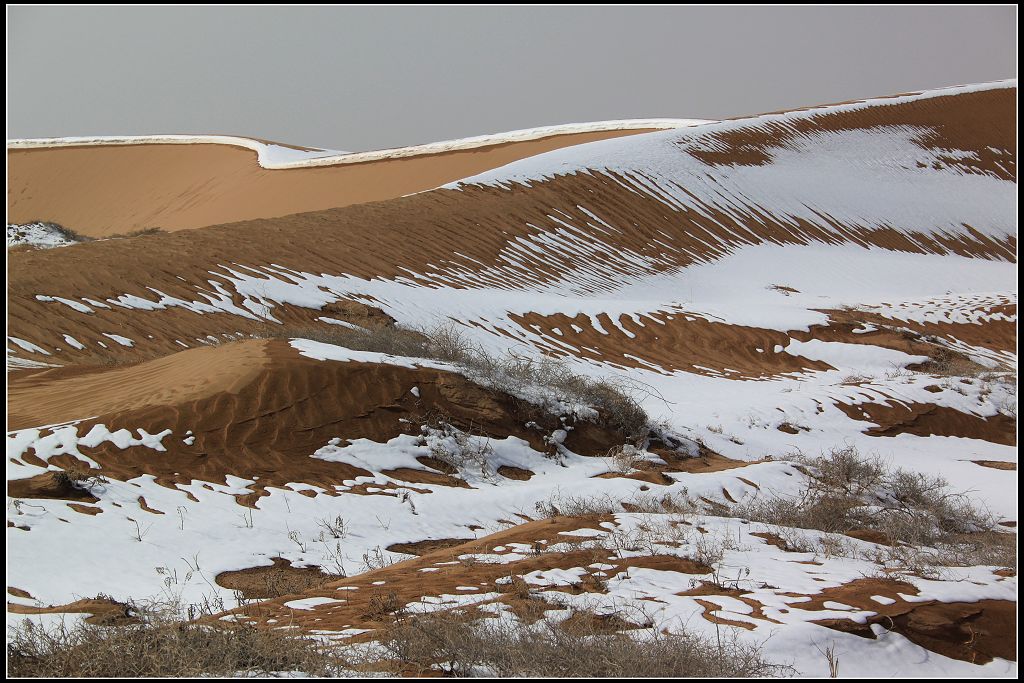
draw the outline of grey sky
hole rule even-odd
[[[229,133],[352,151],[397,146],[542,125],[619,118],[721,118],[933,87],[1015,77],[1016,8],[1010,7],[863,8],[513,7],[501,8],[237,7],[8,7],[8,138],[102,134]]]

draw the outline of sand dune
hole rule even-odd
[[[9,613],[116,612],[119,602],[171,589],[196,602],[215,592],[258,626],[290,626],[344,641],[366,640],[400,614],[469,608],[533,620],[593,603],[610,610],[629,604],[643,625],[720,637],[726,628],[806,675],[827,676],[825,657],[793,653],[828,642],[839,649],[844,675],[1014,675],[1014,653],[1016,477],[1016,83],[1005,82],[803,109],[657,132],[581,130],[345,162],[294,149],[285,169],[260,166],[250,145],[133,143],[24,149],[10,152],[12,214],[56,220],[98,235],[157,224],[173,232],[9,253],[8,346]],[[314,342],[341,325],[387,330],[395,324],[415,329],[449,324],[479,356],[471,369]],[[627,395],[648,414],[634,442],[606,425],[610,405],[592,396]],[[857,480],[819,508],[805,507],[827,480],[813,462],[820,455]],[[529,382],[482,359],[541,369]],[[848,466],[859,453],[902,475]],[[955,506],[942,520],[932,491]],[[809,513],[791,527],[783,515]]]
[[[611,137],[640,134],[657,128],[627,128],[554,134],[511,142],[483,141],[483,145],[430,148],[428,153],[387,155],[368,153],[329,158],[330,165],[299,165],[265,169],[249,149],[233,144],[130,144],[17,146],[8,149],[8,222],[22,224],[40,220],[54,222],[93,238],[157,227],[169,232],[223,223],[341,207],[357,203],[383,200],[430,189],[534,154]]]
[[[521,327],[507,316],[559,312],[538,308],[537,297],[553,293],[600,302],[628,283],[672,281],[683,269],[722,261],[748,247],[771,245],[849,245],[844,260],[876,247],[895,253],[959,255],[1006,261],[1015,260],[1016,238],[1012,208],[1015,132],[1009,111],[1016,88],[999,87],[837,110],[827,108],[792,114],[786,121],[753,119],[601,142],[538,156],[527,162],[558,170],[526,185],[514,180],[523,169],[515,163],[503,170],[512,180],[482,179],[453,188],[332,210],[209,227],[202,231],[89,243],[55,250],[11,254],[9,269],[9,335],[49,350],[47,361],[108,355],[133,357],[195,345],[197,337],[251,332],[262,323],[253,312],[273,305],[279,320],[308,319],[331,301],[361,296],[390,297],[399,309],[435,288],[451,289],[453,298],[473,290],[519,291],[502,302],[502,329],[519,336]],[[35,150],[26,154],[106,154],[126,173],[132,156],[146,147]],[[160,147],[165,153],[247,154],[238,150],[210,145]],[[613,166],[559,176],[566,164],[579,162],[581,153]],[[40,297],[100,301],[106,307],[84,312]],[[366,168],[359,166],[271,172],[288,176]],[[135,342],[131,348],[100,341],[114,330]],[[766,163],[763,155],[800,145],[803,150]],[[816,168],[822,159],[848,158],[835,168]],[[419,157],[390,163],[428,163],[434,157]],[[870,156],[865,157],[863,133],[871,134]],[[87,348],[70,347],[63,335],[70,335]],[[765,168],[771,176],[744,178]],[[884,268],[871,277],[891,277]],[[926,161],[940,168],[919,169]],[[785,207],[773,212],[769,201]]]

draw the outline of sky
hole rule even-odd
[[[724,118],[938,87],[1016,77],[1016,7],[934,7],[50,7],[7,6],[7,138],[180,133],[233,134],[330,149],[364,151],[545,125],[624,118]]]

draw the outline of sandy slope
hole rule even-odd
[[[267,169],[260,166],[253,151],[229,145],[203,144],[188,145],[166,144],[74,146],[8,149],[8,222],[52,221],[94,238],[155,227],[173,231],[221,223],[313,211],[393,198],[428,189],[532,155],[570,145],[650,131],[638,129],[574,133],[423,155],[383,159],[314,168]]]

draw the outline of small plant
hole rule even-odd
[[[624,445],[616,446],[609,450],[606,456],[606,461],[609,465],[609,469],[613,472],[621,474],[628,474],[634,472],[647,462],[647,457],[644,451],[630,444],[622,444]]]
[[[577,517],[586,517],[606,515],[622,512],[622,505],[608,494],[590,497],[580,496],[564,496],[559,492],[555,492],[546,499],[535,503],[535,510],[543,518],[549,518],[558,516]]]
[[[296,530],[291,530],[288,534],[288,538],[300,548],[300,552],[305,553],[307,549],[307,547],[300,534]]]
[[[383,568],[395,563],[398,560],[392,560],[379,545],[362,555],[363,563],[366,571],[371,571]]]
[[[317,525],[322,529],[321,536],[325,533],[330,535],[333,539],[345,539],[348,533],[346,521],[339,515],[332,520],[328,518],[322,518],[317,521]]]
[[[239,513],[239,517],[241,518],[244,528],[254,528],[253,513],[252,508],[248,508]]]
[[[81,469],[76,467],[72,467],[56,472],[57,481],[58,485],[70,487],[86,491],[91,491],[109,482],[109,480],[100,474],[94,474],[90,469]]]
[[[442,420],[437,423],[437,427],[429,432],[427,439],[430,449],[431,456],[448,467],[453,473],[465,470],[471,466],[478,471],[485,480],[493,480],[494,475],[490,461],[495,453],[488,438],[482,435],[474,436],[455,427],[448,422]]]
[[[395,591],[389,591],[387,592],[377,592],[371,595],[368,602],[366,617],[371,619],[378,620],[390,615],[402,612],[402,606],[399,600],[398,595]]]
[[[145,530],[142,529],[138,521],[132,518],[127,518],[134,524],[135,528],[135,532],[132,537],[139,542],[142,542],[144,537],[152,527],[152,524],[146,527]]]

